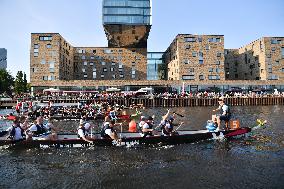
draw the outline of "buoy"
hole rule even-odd
[[[129,132],[136,132],[136,122],[133,120],[131,120],[129,124]]]

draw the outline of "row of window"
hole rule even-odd
[[[185,37],[184,40],[184,42],[200,42],[200,43],[204,40],[202,39],[204,38],[200,37],[195,38],[197,37]],[[208,38],[207,42],[208,40],[208,42],[217,43],[222,41],[221,38]]]
[[[195,80],[195,75],[183,75],[182,78],[184,80]],[[220,76],[218,75],[208,75],[208,80],[220,80]],[[199,80],[205,80],[205,76],[203,75],[199,75]]]
[[[39,40],[42,41],[52,41],[52,36],[39,36]]]
[[[182,62],[185,64],[186,64],[195,63],[190,61],[191,60],[186,59]],[[204,64],[204,62],[203,58],[200,58],[198,62],[200,64]],[[220,65],[221,63],[221,61],[215,61],[215,65]]]
[[[104,0],[103,2],[103,6],[106,7],[134,7],[149,8],[150,6],[150,0],[130,0],[132,1],[126,0]]]
[[[41,78],[45,81],[52,81],[56,80],[56,76],[50,75],[52,76],[44,76]]]

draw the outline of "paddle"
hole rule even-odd
[[[172,112],[175,114],[181,117],[183,117],[185,116],[176,112]]]
[[[177,128],[173,131],[173,133],[177,131],[183,124],[183,122],[181,122]]]

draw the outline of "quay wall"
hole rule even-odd
[[[47,102],[65,104],[76,103],[80,102],[84,104],[107,102],[111,105],[117,104],[121,106],[125,106],[128,107],[134,104],[137,105],[143,106],[147,108],[156,107],[183,107],[206,106],[218,106],[218,98],[202,98],[193,97],[189,98],[109,98],[83,99],[77,100],[79,99],[58,99],[40,100],[41,103],[49,103]],[[231,106],[258,106],[279,105],[284,105],[284,97],[263,97],[249,98],[232,97],[228,98],[224,98],[226,103]],[[16,105],[17,101],[0,101],[0,108],[10,108]]]

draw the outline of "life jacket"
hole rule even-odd
[[[220,114],[223,115],[223,106],[227,106],[228,108],[228,110],[225,115],[228,116],[230,116],[231,115],[230,108],[227,104],[223,104],[220,110]]]
[[[14,138],[16,134],[16,128],[20,128],[21,130],[21,136],[24,137],[25,135],[24,134],[24,130],[19,126],[21,125],[14,125],[10,133],[10,134],[9,138],[13,140],[14,140]]]
[[[36,135],[41,135],[47,132],[48,130],[42,125],[44,124],[40,125],[36,124],[37,129],[38,130],[33,133]]]
[[[84,136],[86,136],[86,131],[85,127],[79,127],[77,131],[77,132],[78,133],[79,130],[81,129],[83,132]],[[76,135],[79,137],[77,138],[81,138],[82,137],[78,134]]]
[[[165,120],[165,122],[161,124],[162,128],[162,133],[166,135],[168,135],[172,132],[174,127],[172,126],[174,125],[170,124],[171,123],[167,120]],[[165,126],[170,126],[170,128],[169,128]]]
[[[107,129],[111,129],[112,132],[116,132],[115,131],[112,126],[111,128],[110,125],[108,122],[106,122],[103,127],[101,131],[101,137],[104,138],[112,138],[107,134],[105,132]]]

